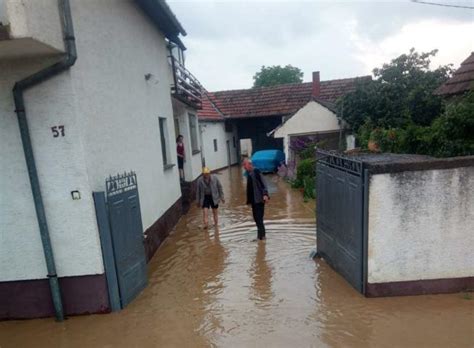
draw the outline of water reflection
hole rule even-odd
[[[252,289],[250,298],[255,301],[256,306],[262,308],[267,307],[270,302],[272,298],[272,271],[268,264],[266,260],[266,242],[261,241],[257,242],[257,249],[254,261],[252,264],[250,271],[252,279]]]

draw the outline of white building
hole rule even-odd
[[[239,142],[236,125],[234,123],[226,122],[224,117],[212,103],[206,93],[203,98],[202,109],[199,111],[200,133],[202,145],[202,153],[203,163],[213,171],[227,167],[238,163],[240,158],[239,149]]]
[[[115,0],[93,1],[71,0],[70,5],[78,60],[69,68],[26,90],[24,94],[26,117],[57,272],[67,313],[99,312],[108,310],[104,268],[92,192],[104,190],[107,176],[131,170],[137,172],[143,228],[148,242],[147,250],[151,255],[167,233],[162,226],[172,226],[181,215],[179,175],[176,163],[174,105],[176,118],[183,127],[183,132],[190,133],[188,116],[196,112],[192,101],[185,96],[174,103],[170,91],[174,76],[169,59],[169,43],[185,49],[178,36],[186,33],[165,2],[155,0]],[[21,136],[12,90],[17,82],[62,59],[72,41],[72,37],[63,38],[61,19],[69,0],[0,0],[0,183],[0,319],[52,315],[52,306],[48,288],[47,273],[35,204],[38,194],[32,192],[24,151],[26,135]],[[200,166],[200,155],[188,160],[186,172],[192,180],[197,177]],[[173,94],[179,98],[181,91],[174,86]],[[194,132],[199,128],[195,119]]]
[[[269,134],[272,134],[275,138],[283,138],[283,146],[286,158],[289,162],[296,159],[291,149],[291,140],[300,137],[309,137],[315,141],[324,143],[326,148],[333,149],[339,149],[342,145],[346,149],[350,149],[354,148],[354,137],[347,130],[345,123],[338,116],[338,111],[333,99],[331,102],[321,98],[321,89],[319,72],[313,72],[312,97],[304,106],[291,116],[287,117],[283,123]],[[343,91],[339,96],[351,91],[353,87],[353,84],[350,89]],[[367,80],[367,77],[362,78]]]

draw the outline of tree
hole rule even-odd
[[[450,77],[452,70],[451,65],[441,66],[434,70],[430,70],[431,57],[436,56],[437,50],[424,53],[418,53],[412,48],[408,54],[404,54],[394,59],[389,63],[373,70],[374,80],[356,85],[355,91],[344,96],[339,102],[339,106],[342,112],[341,116],[356,132],[362,125],[367,124],[372,128],[379,127],[383,128],[398,127],[406,127],[411,124],[426,126],[430,125],[434,119],[443,112],[444,105],[441,97],[433,95],[433,91]]]
[[[265,87],[278,85],[290,83],[301,83],[303,80],[303,72],[299,68],[288,65],[284,67],[278,66],[262,66],[261,70],[253,76],[254,82],[253,87]]]

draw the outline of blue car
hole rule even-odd
[[[281,163],[285,163],[285,156],[283,152],[279,150],[262,150],[254,153],[251,158],[253,164],[255,168],[259,169],[262,173],[269,173],[276,172]]]

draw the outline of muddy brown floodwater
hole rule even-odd
[[[194,208],[180,220],[174,231],[158,251],[149,264],[149,285],[138,298],[123,311],[110,314],[72,317],[62,323],[57,323],[52,319],[0,322],[0,347],[271,347],[474,347],[473,304],[470,294],[463,294],[367,299],[356,292],[323,261],[312,261],[309,256],[315,245],[314,203],[304,203],[300,193],[291,189],[276,176],[266,176],[272,197],[266,209],[267,242],[252,242],[256,232],[249,210],[244,204],[245,185],[239,167],[219,174],[228,201],[220,208],[220,231],[210,227],[209,231],[199,229],[201,212]]]

